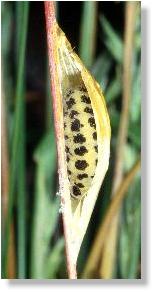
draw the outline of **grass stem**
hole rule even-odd
[[[63,127],[59,106],[59,88],[58,77],[57,66],[55,58],[56,46],[56,33],[54,29],[56,20],[55,15],[55,9],[53,1],[45,1],[45,12],[46,24],[47,36],[48,50],[49,64],[50,74],[52,89],[53,104],[54,120],[56,138],[58,157],[58,163],[59,183],[59,187],[64,193],[63,185],[63,178],[65,171],[65,164],[64,166],[65,161],[63,155],[63,151],[62,147],[63,143],[64,135],[62,131]],[[76,279],[76,266],[73,261],[72,257],[72,253],[69,228],[70,228],[69,218],[67,206],[62,213],[64,232],[66,252],[66,259],[67,265],[68,275],[70,279]],[[64,194],[61,197],[61,203],[65,205],[64,201]]]

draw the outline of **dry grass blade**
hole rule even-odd
[[[53,3],[49,2],[45,4],[49,59],[50,71],[52,79],[52,85],[54,117],[57,147],[58,157],[59,186],[60,190],[62,215],[63,220],[66,249],[67,264],[69,276],[72,279],[76,278],[76,265],[79,252],[97,197],[100,188],[108,167],[110,151],[110,123],[104,97],[100,87],[85,67],[80,58],[76,55],[63,31],[59,27],[55,19],[53,9]],[[85,181],[81,183],[80,175],[86,175]],[[85,104],[89,104],[88,111],[85,111]],[[78,120],[74,116],[74,112],[78,115]],[[84,155],[84,160],[79,157]],[[87,152],[82,153],[83,148]],[[89,106],[90,112],[91,118],[89,115]]]
[[[129,108],[132,89],[132,64],[134,37],[135,21],[135,17],[137,4],[134,2],[127,2],[125,8],[125,24],[124,45],[123,68],[123,90],[122,105],[122,109],[120,119],[119,130],[116,151],[116,155],[114,175],[113,182],[112,191],[112,195],[114,196],[121,182],[123,174],[123,167],[124,149],[126,142],[128,129],[129,113]],[[108,239],[104,247],[102,263],[103,268],[102,269],[102,276],[104,279],[108,279],[112,278],[113,269],[116,255],[116,246],[118,233],[119,213],[114,216],[112,223],[109,228],[108,233]]]
[[[113,219],[117,213],[127,192],[127,191],[133,180],[140,168],[140,161],[139,159],[130,171],[126,176],[123,181],[120,185],[115,195],[112,199],[104,219],[99,229],[94,242],[93,247],[90,253],[85,269],[83,274],[83,278],[89,278],[93,277],[94,273],[97,271],[100,260],[103,256],[102,252],[103,250],[104,238],[107,238],[108,230],[111,224]],[[102,271],[100,268],[100,273],[102,277]]]

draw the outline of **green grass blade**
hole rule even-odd
[[[132,235],[131,250],[130,263],[129,262],[128,276],[127,274],[128,279],[135,279],[138,277],[138,273],[140,257],[141,241],[141,208],[140,203],[138,207],[139,208],[136,208],[134,216],[134,224],[132,224]]]
[[[11,66],[9,58],[10,51],[11,37],[12,39],[11,29],[13,21],[13,16],[11,4],[10,2],[7,2],[7,4],[4,0],[1,4],[1,16],[2,20],[1,37],[1,48],[2,62],[2,66],[4,79],[3,83],[4,83],[5,96],[6,100],[6,107],[7,117],[8,115],[10,106],[12,105],[12,101],[10,97],[11,96],[12,96],[13,89],[13,85],[11,71]]]
[[[122,91],[121,76],[120,66],[117,66],[116,75],[114,79],[112,79],[108,87],[107,86],[106,95],[106,99],[107,103],[113,103],[114,100],[120,95]]]
[[[23,117],[23,102],[24,104],[23,95],[23,86],[24,78],[23,80],[24,70],[25,59],[26,41],[27,31],[28,17],[28,13],[29,3],[27,2],[23,2],[22,4],[24,8],[24,10],[21,29],[22,29],[21,38],[20,42],[21,42],[20,48],[17,75],[16,95],[15,108],[14,129],[12,145],[11,162],[10,178],[9,187],[9,194],[8,211],[6,221],[5,237],[3,241],[3,253],[2,257],[3,265],[3,271],[2,273],[4,278],[7,278],[6,267],[7,267],[8,247],[10,229],[10,225],[12,216],[12,212],[14,201],[14,197],[13,197],[15,189],[15,184],[17,176],[17,167],[20,159],[19,158],[19,149],[21,145],[20,137],[21,131],[21,121]],[[24,206],[24,198],[22,198],[22,202]],[[24,261],[22,258],[22,263],[24,263]],[[23,223],[24,221],[24,217],[22,221]],[[25,216],[24,214],[23,212],[23,216]],[[25,206],[22,207],[25,208]]]
[[[62,238],[60,238],[55,245],[48,257],[46,261],[44,276],[47,279],[54,279],[56,278],[56,274],[59,269],[61,263],[63,258],[62,256],[62,252],[64,249],[64,239]]]
[[[106,38],[104,39],[103,37],[103,41],[115,60],[119,63],[122,63],[123,59],[123,45],[122,41],[120,37],[114,30],[108,21],[104,16],[105,15],[101,15],[100,17],[100,21],[102,28],[105,33]]]
[[[34,158],[36,163],[36,183],[34,203],[34,211],[33,224],[32,237],[31,260],[31,278],[39,279],[40,278],[44,278],[45,267],[47,260],[47,256],[49,253],[50,245],[50,241],[56,227],[58,215],[59,202],[59,198],[55,197],[55,179],[56,155],[56,151],[53,131],[50,130],[50,133],[45,136],[37,148],[34,154]]]
[[[25,158],[25,144],[26,140],[25,133],[26,132],[25,125],[25,103],[23,98],[22,101],[21,112],[20,135],[20,144],[18,156],[19,161],[18,168],[19,173],[17,183],[17,193],[18,197],[17,204],[17,215],[18,221],[17,219],[18,236],[17,240],[18,244],[17,257],[17,262],[18,278],[21,279],[26,278],[26,194],[25,169],[25,163],[26,165]],[[21,38],[22,40],[22,30],[23,20],[25,17],[25,12],[27,15],[27,12],[24,5],[20,5],[16,2],[16,25],[17,31],[16,54],[16,59],[17,69],[18,67],[18,56],[19,56],[22,45]],[[21,95],[24,96],[25,94],[25,74],[23,74],[23,85]],[[24,24],[27,26],[27,23]]]
[[[34,216],[33,225],[32,238],[31,261],[31,279],[37,279],[44,278],[45,267],[49,250],[50,239],[55,229],[57,223],[59,202],[57,197],[53,203],[47,192],[46,183],[46,177],[45,172],[41,165],[38,165],[36,175],[36,190],[35,197]]]
[[[80,44],[79,51],[81,59],[85,62],[84,63],[87,67],[91,67],[91,66],[93,63],[94,56],[95,52],[96,42],[96,31],[97,11],[97,1],[87,1],[83,2],[83,9],[81,22],[80,31]]]
[[[141,209],[140,196],[141,190],[140,185],[141,181],[140,181],[139,174],[135,179],[128,192],[129,192],[125,199],[123,207],[121,225],[120,229],[119,246],[119,256],[120,278],[127,279],[135,279],[138,277],[140,258],[141,236]],[[130,164],[131,163],[127,162],[128,167],[130,168]]]
[[[17,240],[18,244],[17,256],[18,274],[18,279],[22,279],[26,278],[26,193],[25,188],[26,190],[25,174],[26,176],[25,169],[25,117],[25,113],[24,111],[25,109],[23,104],[23,116],[21,122],[21,126],[22,132],[20,136],[20,141],[21,145],[19,149],[18,156],[19,161],[18,166],[18,170],[17,191],[18,198],[17,203],[17,213],[18,221],[17,219],[18,236]]]
[[[102,54],[97,58],[92,67],[92,73],[97,81],[100,85],[103,91],[104,93],[108,82],[108,77],[109,71],[111,67],[111,59],[110,59],[108,54],[106,53]]]
[[[21,40],[22,30],[21,28],[23,23],[24,7],[23,5],[19,5],[19,4],[17,1],[15,5],[15,9],[16,15],[15,13],[16,19],[16,53],[15,51],[16,59],[16,66],[18,70],[18,63],[20,50],[20,46],[22,46]]]

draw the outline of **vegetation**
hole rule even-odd
[[[2,2],[2,140],[2,278],[62,279],[67,277],[62,226],[59,204],[57,173],[57,162],[48,69],[47,59],[45,22],[43,3],[21,2]],[[86,273],[89,258],[96,241],[99,229],[112,203],[111,196],[115,176],[117,140],[123,105],[123,88],[125,33],[126,2],[99,3],[94,1],[76,3],[76,9],[70,1],[68,2],[57,2],[57,17],[59,22],[72,44],[77,43],[76,49],[79,53],[83,61],[95,77],[101,86],[105,96],[110,117],[112,131],[110,163],[108,172],[101,190],[85,237],[82,245],[78,262],[79,278],[85,277],[92,278],[105,278],[103,268],[103,258],[112,261],[109,254],[99,254],[100,263],[96,263],[94,271],[89,274]],[[140,173],[135,173],[122,201],[118,206],[119,214],[119,221],[117,237],[117,244],[110,247],[116,251],[116,258],[113,262],[114,268],[108,275],[109,278],[134,279],[141,277],[140,263],[141,235],[140,229],[141,223],[141,186]],[[131,77],[132,81],[128,120],[128,128],[124,145],[124,157],[122,157],[122,183],[126,174],[130,173],[134,165],[140,156],[141,141],[140,136],[141,125],[140,58],[141,37],[140,28],[140,3],[134,2],[136,7],[135,20],[135,28],[133,32],[133,51],[131,71]],[[65,5],[73,15],[68,26],[66,12],[63,16],[61,7]],[[120,24],[114,22],[113,18],[106,12],[110,9],[119,15],[121,20]],[[73,16],[75,22],[75,8],[81,19],[73,27]],[[79,26],[74,34],[76,38],[71,40],[70,35],[73,36],[73,28]],[[107,244],[108,229],[104,235]],[[69,26],[69,30],[65,29]]]

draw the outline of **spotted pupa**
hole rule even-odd
[[[88,196],[88,192],[93,186],[98,185],[100,186],[108,165],[109,155],[110,133],[110,126],[109,119],[103,95],[99,85],[93,78],[74,51],[73,51],[71,46],[61,29],[58,27],[59,40],[58,45],[58,69],[60,78],[60,82],[63,110],[64,135],[65,141],[65,157],[67,165],[67,171],[69,183],[70,193],[72,200],[81,200]]]

